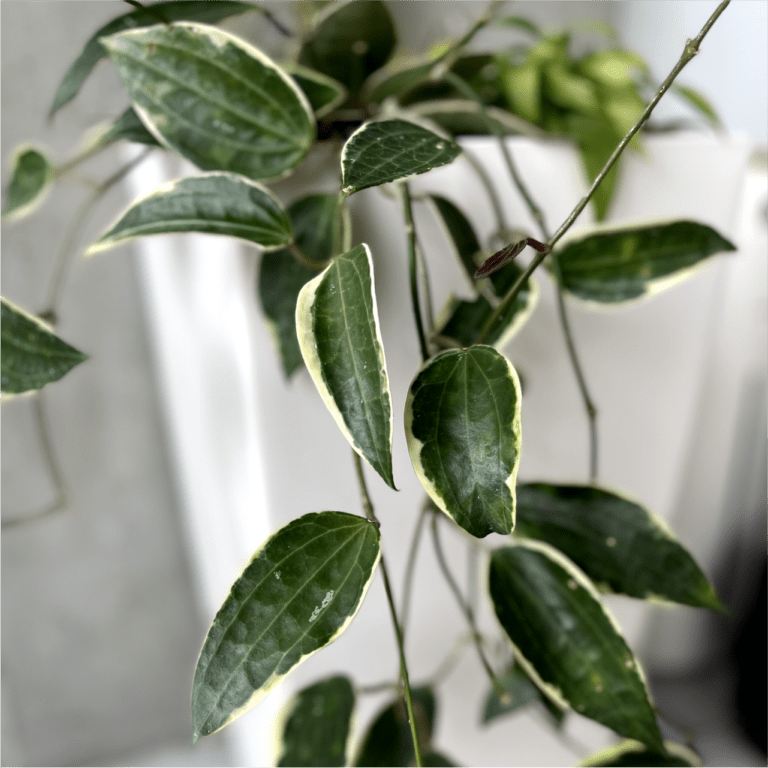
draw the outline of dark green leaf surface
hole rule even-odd
[[[669,741],[664,742],[665,751],[650,749],[644,745],[634,740],[628,740],[614,746],[601,751],[587,758],[577,765],[582,766],[612,766],[618,768],[629,768],[633,767],[642,768],[699,766],[703,765],[700,756],[685,746]]]
[[[406,706],[404,701],[401,697],[380,711],[366,733],[361,750],[355,762],[355,766],[410,766],[414,764],[415,756]],[[434,728],[436,705],[434,694],[429,687],[413,687],[411,691],[417,730],[420,746],[423,753],[428,753]]]
[[[651,513],[641,506],[615,493],[592,486],[559,486],[540,483],[518,485],[517,492],[517,534],[543,540],[562,551],[598,585],[613,591],[644,599],[657,598],[699,607],[723,609],[709,581],[688,552],[678,543],[661,518]]]
[[[347,96],[347,90],[342,84],[335,80],[313,70],[295,65],[288,72],[306,96],[316,117],[321,117],[327,114],[344,102]]]
[[[146,197],[134,202],[115,224],[88,249],[86,255],[108,249],[122,242],[141,236],[179,232],[193,232],[231,236],[269,249],[285,245],[291,238],[291,224],[280,204],[266,188],[241,176],[231,174],[214,172],[174,181],[164,185]]]
[[[331,77],[345,85],[351,94],[356,94],[367,77],[386,63],[394,49],[396,43],[394,26],[386,3],[376,0],[369,0],[365,2],[333,3],[318,18],[316,27],[303,45],[299,55],[299,63]]]
[[[565,289],[582,299],[603,303],[615,303],[650,294],[686,276],[691,269],[713,254],[736,250],[733,245],[708,226],[691,221],[676,221],[669,223],[600,232],[569,243],[558,252],[558,258]]]
[[[139,9],[118,17],[102,27],[89,38],[81,54],[67,71],[57,91],[50,112],[51,116],[74,97],[96,64],[105,56],[106,52],[99,42],[100,38],[128,29],[151,26],[160,23],[158,16],[170,22],[184,20],[214,23],[230,16],[248,11],[256,5],[255,3],[233,2],[226,0],[173,0],[147,5],[151,12]]]
[[[303,287],[299,295],[296,312],[296,324],[301,352],[314,383],[340,429],[355,451],[370,464],[393,489],[392,462],[393,414],[384,352],[380,336],[371,257],[367,245],[361,244],[348,252],[336,257],[327,269]]]
[[[296,306],[299,293],[305,284],[318,274],[297,262],[286,248],[263,254],[259,274],[258,292],[262,308],[276,340],[286,377],[290,377],[303,363],[296,330]],[[299,199],[288,207],[288,215],[292,225],[296,245],[311,259],[321,262],[331,258],[333,248],[336,196],[318,194]]]
[[[358,611],[370,583],[380,555],[379,529],[363,518],[341,512],[308,513],[281,529],[264,543],[235,583],[213,622],[198,660],[192,690],[192,721],[195,740],[217,731],[258,703],[281,678],[310,655],[335,640],[346,628]]]
[[[437,752],[428,752],[426,753],[422,753],[422,765],[426,767],[435,768],[442,768],[456,766],[456,762],[450,759],[441,753]],[[411,763],[412,767],[416,765],[414,757],[414,762]]]
[[[475,260],[475,255],[482,249],[473,227],[463,212],[451,201],[439,195],[430,195],[429,199],[433,203],[440,220],[444,226],[450,241],[454,244],[457,254],[472,285],[475,285],[474,274],[478,265]]]
[[[290,708],[282,734],[282,748],[278,766],[347,766],[347,756],[346,752],[352,715],[355,703],[355,695],[349,678],[340,675],[323,680],[300,691],[289,704]]]
[[[12,171],[7,190],[5,207],[3,211],[3,218],[14,219],[20,218],[28,213],[41,202],[52,177],[52,169],[48,160],[40,151],[33,147],[27,146],[21,146],[15,152],[11,161]]]
[[[399,119],[392,119],[366,123],[352,135],[343,148],[342,159],[343,191],[348,194],[370,187],[406,178],[452,162],[462,150],[453,141],[441,137],[415,123]]]
[[[672,88],[702,115],[714,128],[721,128],[721,122],[716,112],[708,100],[701,94],[697,91],[689,87],[673,84]]]
[[[2,321],[0,325],[2,347],[0,352],[2,371],[0,389],[3,393],[19,393],[39,389],[51,382],[58,380],[74,367],[88,357],[69,345],[48,330],[40,320],[24,312],[3,298],[0,300],[2,308]]]
[[[162,146],[152,134],[147,129],[138,116],[133,108],[129,107],[107,130],[107,132],[101,137],[100,142],[106,144],[121,140],[128,141],[154,147],[160,147]]]
[[[515,665],[511,670],[499,678],[499,682],[510,697],[510,701],[502,702],[493,688],[488,693],[482,718],[482,724],[487,723],[499,717],[516,711],[536,702],[540,703],[547,711],[555,726],[558,727],[563,723],[565,712],[542,693],[525,672],[520,665]]]
[[[520,390],[517,374],[507,359],[490,346],[475,346],[465,350],[449,350],[434,357],[423,366],[410,387],[406,403],[405,418],[406,437],[413,467],[422,484],[437,506],[469,533],[480,538],[492,532],[507,534],[514,528],[515,510],[515,482],[521,449]]]
[[[662,749],[661,738],[638,662],[617,629],[613,620],[602,606],[592,583],[563,555],[553,548],[540,542],[527,541],[497,550],[491,558],[489,588],[498,619],[514,645],[516,661],[522,665],[545,693],[562,706],[572,706],[578,713],[595,720],[624,736],[637,739],[657,749]]]
[[[309,103],[297,85],[269,58],[246,43],[214,27],[185,22],[168,27],[163,25],[116,34],[101,40],[116,66],[136,110],[147,127],[167,145],[204,170],[232,171],[254,179],[282,176],[299,163],[314,140],[315,124]]]

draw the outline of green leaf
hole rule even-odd
[[[328,268],[302,288],[297,301],[296,324],[301,352],[311,376],[323,400],[343,434],[355,451],[371,465],[388,485],[393,488],[392,463],[393,415],[385,357],[380,335],[370,251],[366,245],[362,244],[334,259]]]
[[[2,214],[3,218],[8,220],[19,219],[33,211],[42,201],[49,188],[50,183],[53,177],[53,170],[47,158],[37,149],[28,145],[22,145],[15,150],[11,159],[12,173],[7,190],[5,207]]]
[[[317,273],[297,262],[286,248],[263,254],[259,274],[258,291],[261,305],[277,344],[286,377],[290,377],[303,363],[296,330],[296,306],[299,292]],[[299,199],[288,206],[288,215],[293,229],[295,242],[304,254],[316,261],[321,262],[331,258],[333,250],[336,196],[319,194]]]
[[[722,610],[722,606],[708,580],[691,556],[677,541],[662,519],[635,503],[615,493],[592,486],[553,485],[541,483],[517,485],[517,534],[545,541],[562,551],[600,587],[643,599],[655,598],[700,607]]]
[[[293,80],[265,55],[246,43],[216,28],[192,23],[180,23],[169,27],[163,25],[120,33],[100,40],[112,57],[135,108],[145,125],[165,144],[204,170],[232,171],[254,179],[283,176],[301,161],[314,140],[315,122],[307,99]]]
[[[392,119],[364,123],[349,139],[344,146],[341,158],[343,192],[349,194],[371,187],[403,179],[452,162],[461,152],[460,147],[450,140],[442,137],[412,122],[399,119]]]
[[[0,392],[16,394],[38,389],[61,378],[74,367],[85,360],[87,356],[58,338],[42,321],[2,298],[0,302],[2,307],[0,330],[1,346],[1,373]]]
[[[536,37],[541,37],[541,31],[538,26],[526,18],[517,16],[506,16],[493,21],[496,25],[516,28],[526,32]]]
[[[634,88],[628,88],[611,94],[604,98],[601,106],[604,113],[611,125],[616,136],[621,137],[625,136],[636,123],[645,109],[645,103]],[[637,148],[639,144],[639,139],[637,135],[630,141],[630,146]]]
[[[355,700],[355,695],[349,678],[339,675],[318,682],[300,691],[289,704],[289,711],[282,734],[282,748],[278,766],[343,766],[347,764],[347,745]]]
[[[511,110],[526,120],[535,124],[541,119],[541,85],[542,75],[540,65],[533,60],[529,60],[519,66],[502,66],[500,74],[500,84]]]
[[[612,49],[595,52],[587,56],[578,63],[577,67],[580,73],[607,88],[615,90],[621,90],[635,85],[635,72],[648,73],[648,67],[645,61],[638,55],[629,51],[618,49]]]
[[[668,741],[664,742],[665,751],[651,749],[635,740],[627,740],[592,755],[580,762],[578,766],[614,766],[618,768],[631,767],[645,768],[671,766],[703,766],[702,758],[692,750],[680,744]]]
[[[542,702],[545,698],[536,686],[525,673],[519,665],[515,665],[510,671],[499,677],[499,682],[510,700],[503,702],[492,687],[487,696],[482,718],[482,724],[487,723],[499,717],[521,709],[534,702]]]
[[[412,766],[415,760],[412,737],[405,703],[402,698],[398,698],[379,712],[365,735],[361,749],[355,762],[355,766]],[[429,687],[413,687],[411,692],[417,731],[421,750],[428,754],[434,728],[436,705],[434,694]]]
[[[100,139],[100,143],[107,144],[122,140],[138,143],[149,146],[158,147],[162,146],[143,124],[133,108],[130,107],[110,125]]]
[[[256,7],[257,3],[231,2],[227,0],[171,0],[167,2],[148,4],[148,11],[141,9],[120,16],[105,25],[90,37],[80,55],[67,71],[56,93],[49,115],[50,117],[74,97],[94,67],[107,54],[98,41],[101,38],[128,29],[151,26],[159,23],[158,15],[170,22],[184,20],[214,23],[230,16],[244,12]]]
[[[465,350],[448,350],[426,362],[410,386],[406,402],[405,425],[409,453],[417,476],[437,506],[469,533],[479,538],[493,532],[507,534],[514,528],[515,510],[515,484],[521,448],[520,393],[518,377],[510,362],[492,347],[475,346]]]
[[[314,29],[301,48],[298,59],[299,63],[331,77],[346,86],[352,96],[356,95],[366,78],[385,64],[393,52],[396,42],[394,25],[386,4],[380,0],[369,0],[365,2],[332,3],[327,10],[319,15]]]
[[[198,660],[192,691],[192,721],[195,739],[214,733],[258,703],[276,683],[310,655],[334,641],[347,627],[359,609],[373,576],[380,554],[380,536],[377,527],[363,518],[342,512],[308,513],[283,527],[262,545],[233,586],[212,624]]]
[[[482,248],[472,225],[462,211],[451,201],[439,195],[432,194],[428,198],[434,206],[434,210],[445,229],[449,239],[453,244],[470,282],[474,286],[474,273],[477,268],[475,256]]]
[[[280,204],[266,188],[241,176],[225,173],[213,172],[166,183],[146,197],[135,202],[123,213],[115,224],[87,249],[86,255],[91,255],[140,236],[178,232],[195,232],[230,236],[267,248],[284,246],[291,238],[291,225],[287,215]]]
[[[709,101],[699,92],[689,87],[676,84],[672,84],[672,88],[678,95],[682,97],[702,115],[714,128],[718,128],[722,127],[720,119]]]
[[[595,113],[600,107],[597,90],[592,81],[572,72],[565,66],[555,62],[544,69],[544,91],[547,98],[559,107],[589,114]]]
[[[637,739],[654,748],[663,749],[659,731],[639,664],[616,627],[615,622],[600,602],[595,588],[585,575],[560,552],[541,542],[522,541],[494,552],[490,564],[489,587],[497,616],[513,645],[516,659],[546,694],[562,707],[568,706],[624,736]]]
[[[621,229],[607,229],[570,242],[562,248],[557,255],[565,289],[584,300],[602,303],[616,303],[652,294],[686,277],[696,265],[716,253],[736,250],[734,246],[710,227],[690,220]]]
[[[543,132],[534,125],[509,111],[492,106],[485,107],[485,115],[477,103],[473,101],[458,99],[448,99],[446,100],[432,100],[419,104],[409,106],[409,113],[429,120],[453,137],[464,135],[496,135],[494,128],[504,135],[525,135],[539,138],[543,138]],[[493,129],[489,124],[487,118],[490,118]]]
[[[289,73],[307,98],[316,117],[320,118],[331,112],[343,103],[348,95],[347,89],[339,82],[314,70],[294,64],[290,66]]]

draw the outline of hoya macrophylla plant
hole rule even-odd
[[[8,184],[6,200],[2,213],[3,220],[10,220],[22,218],[30,213],[42,203],[50,187],[54,174],[54,170],[45,154],[37,148],[29,145],[23,145],[16,149],[11,160],[12,174]]]

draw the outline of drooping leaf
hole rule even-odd
[[[194,739],[214,733],[258,703],[278,681],[310,655],[335,640],[354,618],[364,598],[380,556],[380,537],[378,528],[363,518],[345,512],[329,512],[305,514],[282,528],[265,542],[236,581],[213,622],[199,656],[192,689],[192,719]]]
[[[346,100],[348,93],[346,88],[336,80],[313,70],[299,65],[293,65],[288,72],[306,96],[316,117],[321,118],[332,111]]]
[[[565,711],[541,692],[520,665],[514,665],[511,670],[499,678],[500,683],[509,697],[507,701],[502,701],[494,689],[490,688],[486,700],[481,724],[485,724],[499,717],[521,709],[533,703],[540,703],[547,713],[553,725],[557,728],[561,727],[565,718]]]
[[[85,360],[87,356],[55,336],[42,321],[2,298],[0,302],[2,309],[0,328],[1,348],[1,373],[0,392],[16,394],[38,389],[61,378],[74,367]]]
[[[433,194],[429,196],[429,200],[434,206],[434,210],[445,229],[447,235],[454,246],[458,257],[471,284],[474,285],[473,275],[477,267],[475,256],[482,248],[472,225],[466,216],[454,203],[442,196]]]
[[[700,756],[690,749],[680,744],[669,741],[664,742],[665,751],[651,749],[635,740],[627,740],[592,755],[579,762],[578,766],[612,766],[618,768],[636,768],[702,766],[703,762]]]
[[[684,220],[636,227],[599,231],[568,243],[557,255],[565,289],[583,300],[603,303],[616,303],[652,294],[686,277],[693,267],[714,254],[735,250],[734,246],[710,227],[696,222]]]
[[[721,122],[716,112],[709,101],[699,92],[689,87],[676,84],[672,84],[672,89],[692,106],[715,128],[721,128]]]
[[[437,506],[469,533],[479,538],[493,532],[507,534],[514,528],[515,510],[515,483],[521,448],[520,393],[518,377],[510,362],[492,347],[479,345],[465,350],[449,350],[439,354],[425,363],[410,386],[406,402],[405,425],[409,453],[417,476]]]
[[[599,586],[638,598],[657,598],[699,607],[721,610],[722,606],[705,575],[687,551],[677,541],[662,519],[635,503],[613,492],[592,486],[573,486],[530,483],[517,486],[518,517],[517,535],[544,540],[563,552]]]
[[[619,632],[613,619],[599,601],[595,588],[586,576],[560,552],[542,542],[521,541],[494,552],[490,563],[489,589],[497,616],[515,648],[515,658],[548,696],[563,707],[569,707],[627,737],[636,739],[656,749],[663,749],[658,727],[639,664]]]
[[[205,22],[213,24],[227,17],[247,11],[256,6],[256,3],[240,2],[231,2],[227,0],[171,0],[147,5],[149,10],[139,9],[123,15],[106,24],[90,37],[80,55],[67,71],[56,93],[50,112],[50,117],[74,97],[96,64],[105,56],[106,52],[99,42],[100,38],[128,29],[157,25],[161,18],[171,22],[183,20]]]
[[[128,107],[121,116],[117,118],[102,136],[99,142],[106,144],[121,140],[128,141],[154,147],[162,146],[155,137],[149,132],[132,107]]]
[[[355,695],[349,678],[339,675],[322,680],[298,692],[289,703],[289,711],[282,734],[281,751],[278,766],[347,766],[347,746],[355,700]]]
[[[10,164],[12,168],[11,176],[7,189],[5,206],[2,215],[4,219],[19,219],[31,212],[41,203],[48,190],[53,174],[53,169],[44,154],[34,147],[25,145],[17,148],[12,157]]]
[[[442,137],[413,122],[397,119],[391,119],[364,123],[349,139],[343,149],[341,158],[342,170],[342,184],[345,194],[351,194],[363,189],[406,178],[452,162],[462,151],[453,141]]]
[[[361,244],[344,254],[337,256],[323,272],[303,287],[298,298],[296,312],[296,326],[301,352],[311,376],[323,400],[343,434],[355,451],[370,464],[390,487],[394,488],[392,468],[393,413],[384,353],[379,328],[371,256],[367,245]]]
[[[101,39],[116,66],[136,110],[145,125],[164,143],[204,170],[232,171],[254,179],[278,177],[287,173],[301,161],[314,140],[315,122],[307,99],[292,79],[264,54],[241,40],[214,27],[184,22],[169,27],[163,25],[120,33]]]
[[[577,67],[580,73],[605,87],[618,90],[634,85],[636,81],[635,72],[649,73],[646,62],[638,55],[629,51],[618,49],[611,49],[595,52],[587,56],[578,63]]]
[[[520,29],[536,37],[541,37],[541,32],[538,26],[526,18],[517,16],[507,16],[494,20],[494,25],[510,27]]]
[[[303,363],[296,330],[296,306],[299,292],[307,282],[316,276],[316,272],[298,263],[285,248],[263,254],[259,272],[258,291],[262,309],[273,332],[286,377],[290,377]],[[334,221],[336,206],[336,196],[319,194],[306,197],[293,202],[288,208],[288,215],[292,225],[296,244],[308,257],[319,262],[326,261],[332,256],[334,235]]]
[[[291,238],[291,226],[288,216],[278,201],[266,188],[244,177],[229,173],[214,172],[168,182],[147,196],[136,201],[123,213],[115,224],[87,249],[86,255],[91,255],[140,236],[178,232],[192,232],[224,235],[241,239],[268,249],[284,246]]]
[[[554,63],[545,68],[543,81],[545,94],[547,98],[559,107],[588,114],[595,113],[599,108],[599,102],[597,89],[592,81],[573,72],[565,65],[558,63]]]
[[[518,66],[503,66],[500,73],[500,81],[502,89],[512,111],[524,119],[535,124],[539,121],[541,114],[541,94],[542,74],[540,66],[534,61],[529,60]]]
[[[399,698],[380,711],[367,731],[355,762],[355,766],[410,766],[414,764],[415,756],[407,711],[404,699]],[[434,693],[427,687],[413,687],[411,690],[416,726],[420,747],[423,753],[429,753],[434,728],[436,705]]]
[[[352,95],[356,95],[366,78],[385,64],[391,55],[396,43],[395,31],[391,16],[384,2],[380,0],[369,0],[365,2],[332,3],[327,10],[319,15],[314,29],[302,46],[298,59],[299,63],[331,77],[346,86]]]

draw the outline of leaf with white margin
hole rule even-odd
[[[370,464],[390,487],[395,488],[392,472],[393,412],[384,352],[379,327],[371,255],[367,245],[362,244],[336,257],[323,272],[304,286],[299,294],[296,310],[296,325],[300,348],[307,368],[323,400],[343,434],[355,451]]]
[[[544,693],[562,707],[571,707],[577,712],[606,726],[623,736],[636,739],[653,748],[664,749],[648,691],[638,661],[627,645],[614,619],[601,603],[595,587],[585,574],[558,550],[542,542],[521,540],[494,552],[490,561],[489,590],[498,619],[513,645],[515,658]]]
[[[410,457],[417,476],[437,506],[467,532],[481,539],[490,533],[508,534],[515,525],[515,485],[521,450],[520,387],[517,374],[509,361],[491,346],[478,345],[465,350],[446,350],[424,364],[409,388],[405,410],[405,430]]]
[[[171,26],[158,26],[120,33],[100,40],[110,54],[137,113],[153,135],[203,170],[233,171],[253,179],[276,178],[286,174],[302,160],[315,139],[315,120],[306,96],[291,78],[262,52],[239,39],[214,27],[192,23],[179,23]]]
[[[452,162],[461,152],[460,147],[452,141],[437,134],[413,122],[400,119],[385,119],[365,123],[351,135],[343,148],[341,158],[343,192],[348,195],[366,188],[404,179]]]
[[[543,540],[559,549],[587,574],[597,587],[639,598],[669,601],[716,610],[724,610],[711,584],[687,550],[680,545],[662,518],[653,514],[639,504],[614,492],[594,486],[556,485],[541,483],[528,483],[517,486],[517,535]]]
[[[132,107],[129,107],[110,125],[99,139],[100,144],[105,145],[122,140],[128,141],[154,147],[162,147],[155,137],[149,132]]]
[[[645,768],[675,766],[679,767],[694,766],[700,766],[704,764],[700,756],[691,749],[681,744],[664,740],[664,752],[652,749],[637,741],[630,739],[602,750],[589,756],[576,765],[586,767],[610,766],[615,768],[632,767]]]
[[[380,557],[380,535],[377,527],[363,518],[343,512],[328,511],[307,514],[291,522],[268,539],[259,549],[233,586],[212,624],[198,660],[192,691],[192,721],[195,740],[217,731],[258,703],[280,679],[312,654],[331,643],[345,630],[360,608]]]
[[[687,277],[694,268],[707,258],[718,253],[736,250],[735,246],[710,227],[693,221],[680,221],[630,227],[597,228],[595,232],[575,238],[559,249],[557,255],[564,289],[575,296],[589,302],[616,303],[651,295]]]
[[[50,188],[50,184],[54,175],[53,169],[48,159],[40,150],[30,145],[21,145],[15,150],[9,163],[12,168],[11,178],[8,184],[5,205],[2,214],[4,220],[17,220],[27,215],[40,205]]]
[[[301,690],[288,702],[284,725],[282,729],[281,748],[278,766],[346,766],[351,727],[351,721],[355,704],[355,695],[351,681],[346,676],[338,675],[320,681]]]
[[[270,249],[282,247],[291,239],[292,231],[288,215],[271,192],[264,187],[244,177],[229,173],[214,172],[172,181],[163,185],[145,197],[135,201],[101,237],[87,249],[85,255],[91,255],[137,237],[168,233],[191,232],[223,235],[236,238]]]

